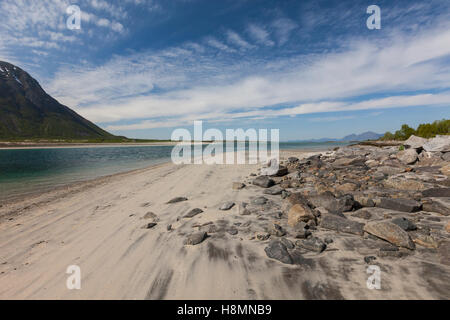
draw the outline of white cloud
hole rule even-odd
[[[237,52],[215,38],[207,38],[206,44],[188,43],[179,47],[156,52],[145,52],[124,57],[116,57],[101,67],[62,69],[48,86],[50,93],[91,120],[102,123],[111,123],[107,128],[117,130],[141,129],[182,124],[195,119],[203,119],[211,121],[225,121],[233,119],[291,116],[302,114],[377,109],[414,106],[435,106],[450,105],[450,66],[443,63],[442,58],[450,56],[450,29],[446,23],[412,34],[394,33],[382,40],[371,43],[365,40],[346,39],[349,44],[334,52],[310,55],[298,55],[273,62],[243,54],[236,58]],[[362,102],[350,103],[358,97],[374,94],[391,95],[380,99],[366,99]],[[137,121],[137,124],[116,125],[112,123],[120,120]],[[407,94],[416,91],[435,91],[438,89],[442,93]],[[273,108],[282,105],[294,107]],[[268,40],[268,36],[259,38]]]
[[[267,46],[272,46],[276,43],[270,39],[270,35],[269,34],[263,27],[255,25],[256,24],[250,24],[247,29],[249,34],[258,42]]]
[[[240,35],[233,31],[229,30],[228,32],[227,30],[227,38],[229,42],[241,48],[245,49],[249,49],[254,47],[242,38]]]

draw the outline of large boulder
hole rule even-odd
[[[428,141],[428,142],[423,145],[423,149],[428,152],[450,152],[450,135],[437,135],[436,137],[429,140]]]
[[[399,247],[403,247],[409,249],[415,249],[414,243],[411,239],[407,232],[397,225],[391,222],[387,221],[377,221],[368,223],[364,227],[364,231],[375,236],[379,238],[387,241]]]
[[[394,210],[396,211],[409,212],[415,212],[420,210],[421,208],[421,204],[415,200],[402,198],[381,198],[379,204],[378,202],[377,207]]]
[[[301,204],[294,204],[290,209],[288,213],[288,225],[292,227],[294,227],[298,226],[300,222],[307,222],[315,219],[315,217],[312,211],[307,205]]]
[[[276,240],[272,240],[269,244],[264,250],[266,254],[269,258],[275,259],[283,263],[288,264],[293,264],[293,260],[287,249],[286,245],[281,242],[282,241]]]
[[[450,188],[432,188],[422,191],[423,196],[426,197],[450,197]]]
[[[359,235],[363,235],[363,230],[364,224],[342,217],[332,214],[322,214],[319,225],[323,228],[337,231],[347,233]]]
[[[428,142],[428,139],[427,139],[413,135],[412,135],[402,144],[404,145],[414,149],[419,149],[423,148],[423,145]]]
[[[352,195],[346,195],[340,198],[336,198],[331,192],[324,192],[324,193],[308,197],[308,201],[314,208],[320,207],[324,208],[332,213],[339,214],[343,212],[351,211],[355,203]]]
[[[399,151],[396,156],[399,161],[406,165],[414,164],[417,160],[418,158],[418,154],[416,150],[414,149],[405,149],[407,150]]]
[[[253,180],[252,184],[260,187],[267,188],[268,188],[274,185],[275,184],[274,180],[271,179],[267,176],[259,176]]]

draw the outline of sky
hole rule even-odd
[[[411,0],[336,1],[332,0],[294,1],[232,0],[126,0],[116,1],[94,0],[0,0],[1,22],[0,27],[0,59],[16,64],[36,78],[47,92],[63,104],[112,133],[133,138],[168,139],[175,128],[192,129],[194,120],[203,120],[204,128],[231,129],[280,129],[280,140],[304,140],[320,138],[340,138],[351,133],[396,131],[404,122],[415,128],[419,124],[450,117],[450,0],[415,1]],[[381,29],[368,29],[366,21],[372,15],[366,11],[369,5],[377,5],[381,11]],[[66,22],[71,16],[66,9],[75,3],[81,10],[80,29],[68,28]]]

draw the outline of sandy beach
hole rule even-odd
[[[176,165],[169,163],[81,183],[42,194],[13,201],[0,207],[0,299],[426,299],[449,298],[449,267],[431,262],[435,256],[425,261],[422,256],[410,255],[399,261],[382,260],[382,290],[367,289],[367,265],[362,258],[371,251],[362,238],[343,233],[321,253],[305,252],[298,264],[284,264],[268,258],[264,250],[268,242],[255,239],[255,233],[264,231],[266,225],[273,220],[271,216],[242,215],[243,203],[262,195],[263,188],[250,184],[251,173],[257,174],[258,165]],[[81,267],[81,290],[68,290],[66,270],[71,264]],[[196,246],[184,245],[186,237],[199,230],[210,230],[211,223],[217,227],[217,232],[208,232],[208,238]],[[281,160],[294,155],[301,159],[317,153],[290,151],[281,153]],[[218,209],[227,200],[236,203],[228,212]],[[204,211],[191,218],[183,217],[194,207]],[[247,186],[239,191],[232,188],[232,182],[243,182]],[[335,234],[331,231],[319,230],[314,234],[324,237]],[[166,203],[176,197],[187,197],[186,201]],[[280,196],[264,194],[267,199],[279,200]],[[157,225],[145,228],[151,221]],[[235,228],[239,233],[229,231]]]

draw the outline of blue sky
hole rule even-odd
[[[382,133],[388,130],[395,131],[403,122],[415,126],[421,123],[449,117],[450,105],[450,0],[414,1],[353,1],[171,0],[126,0],[120,1],[86,0],[71,1],[61,0],[34,1],[28,0],[1,0],[0,7],[4,20],[0,26],[0,59],[17,64],[39,80],[45,90],[61,102],[102,127],[116,134],[140,138],[169,138],[174,128],[192,128],[193,120],[204,120],[204,128],[279,128],[281,140],[339,137],[369,130]],[[69,30],[66,26],[67,6],[77,4],[81,10],[81,30]],[[381,7],[381,30],[368,30],[366,8],[373,3]]]

